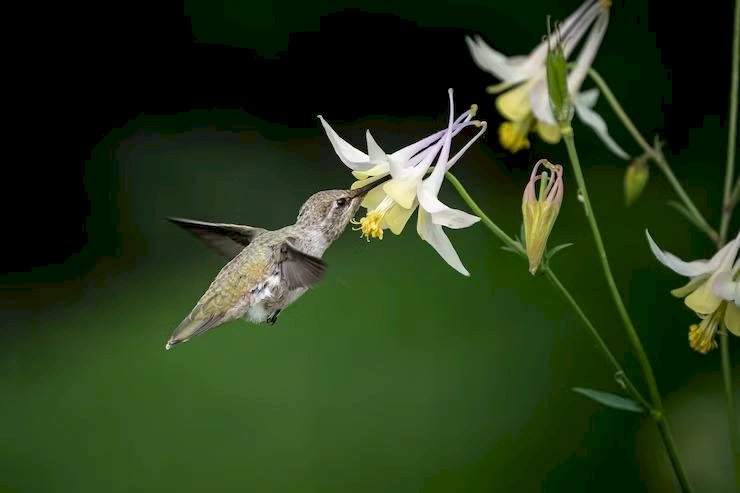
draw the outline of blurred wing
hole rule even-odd
[[[230,260],[237,255],[259,235],[267,231],[265,229],[233,224],[215,223],[204,222],[181,218],[170,217],[169,220],[187,230],[211,248],[215,250]]]
[[[280,245],[279,257],[279,261],[282,277],[284,279],[289,290],[300,288],[308,288],[313,286],[319,282],[325,273],[326,265],[321,259],[307,254],[295,248],[291,243],[286,241]]]

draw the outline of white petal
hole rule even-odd
[[[651,250],[658,260],[675,272],[681,275],[689,277],[694,277],[707,274],[713,271],[707,260],[698,260],[690,262],[683,261],[674,255],[670,253],[662,251],[653,240],[646,229],[646,234]]]
[[[390,159],[402,163],[406,162],[431,145],[438,141],[444,134],[446,130],[441,130],[415,143],[396,151],[389,156]]]
[[[490,73],[501,80],[514,82],[524,80],[528,77],[525,66],[523,71],[520,64],[512,63],[509,58],[492,48],[487,44],[477,35],[474,40],[467,36],[465,39],[473,59],[480,69]]]
[[[537,119],[538,120],[550,125],[557,125],[551,108],[546,78],[542,77],[537,80],[531,88],[529,96],[531,109]]]
[[[422,239],[430,244],[447,263],[457,271],[466,276],[470,275],[463,265],[457,253],[446,235],[440,226],[433,224],[428,215],[423,209],[419,209],[417,227],[417,231]]]
[[[597,101],[600,94],[598,88],[593,88],[580,92],[577,96],[580,101],[580,104],[587,106],[589,108],[593,108]]]
[[[577,59],[575,67],[568,76],[568,86],[570,94],[577,94],[597,53],[608,26],[609,16],[609,11],[604,9],[596,21]]]
[[[433,223],[438,225],[456,229],[466,228],[479,221],[479,217],[473,215],[460,210],[450,208],[439,200],[437,196],[428,189],[425,182],[419,186],[417,194],[419,202],[423,210],[429,214]]]
[[[380,147],[372,136],[368,129],[366,132],[366,137],[368,152],[369,161],[374,162],[376,165],[387,161],[387,157],[384,151]]]
[[[738,252],[738,248],[740,248],[740,232],[737,237],[728,243],[722,248],[710,259],[709,264],[713,270],[730,270],[730,267],[735,260]]]
[[[609,136],[606,124],[602,118],[597,113],[587,106],[584,103],[577,94],[574,101],[576,113],[582,122],[593,129],[606,146],[615,154],[621,158],[627,160],[630,156]]]
[[[367,170],[375,165],[369,163],[368,155],[355,148],[339,136],[323,118],[320,114],[318,116],[335,151],[342,162],[351,169],[356,170]]]
[[[724,271],[718,274],[713,284],[712,289],[714,295],[722,299],[733,302],[740,307],[740,282],[733,282],[730,272]]]

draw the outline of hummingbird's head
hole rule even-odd
[[[353,190],[327,190],[318,192],[313,195],[301,206],[297,219],[297,224],[320,229],[328,241],[334,241],[344,230],[359,208],[365,195],[372,189],[379,185],[382,181],[376,181],[364,187]]]

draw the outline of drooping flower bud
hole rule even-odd
[[[561,165],[554,165],[545,159],[541,159],[535,165],[523,195],[522,208],[526,251],[529,261],[529,273],[535,274],[541,263],[550,233],[557,218],[563,198],[563,183],[562,179],[563,169]],[[536,173],[541,165],[551,171],[550,175],[546,170],[539,174]]]
[[[625,171],[624,182],[625,203],[629,207],[639,198],[646,186],[649,176],[649,170],[648,157],[644,155],[632,160]]]
[[[556,25],[557,40],[554,46],[549,46],[549,41],[551,38],[549,18],[548,17],[548,52],[546,62],[546,67],[547,85],[551,108],[555,119],[560,124],[569,124],[572,120],[574,111],[569,91],[567,79],[567,64],[562,42],[559,31]]]

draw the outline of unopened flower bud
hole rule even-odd
[[[640,196],[645,188],[649,177],[649,166],[647,156],[641,156],[634,159],[627,167],[624,177],[624,184],[625,202],[627,206],[631,206]]]
[[[563,196],[562,166],[551,164],[547,159],[541,159],[536,164],[531,174],[530,179],[524,191],[522,205],[523,220],[526,252],[529,260],[529,272],[535,274],[541,263],[548,239],[559,212]],[[541,165],[550,170],[550,175],[546,170],[539,174],[536,173]]]
[[[562,40],[557,30],[557,40],[554,46],[549,46],[550,32],[549,18],[548,21],[548,52],[546,62],[547,85],[551,108],[555,119],[560,124],[569,124],[573,117],[573,107],[569,92],[567,80],[567,64],[563,48]]]

